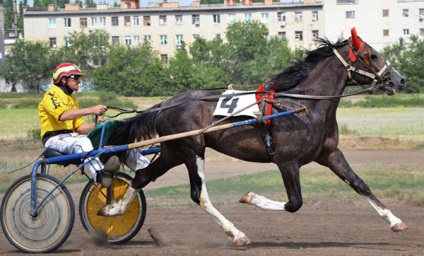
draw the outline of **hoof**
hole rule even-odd
[[[235,245],[239,247],[243,246],[247,246],[247,245],[251,244],[251,243],[250,239],[246,237],[244,237],[234,240]]]
[[[108,216],[106,215],[107,209],[106,211],[106,206],[101,208],[100,208],[97,213],[98,216]]]
[[[408,227],[405,223],[401,221],[401,222],[398,223],[391,227],[392,231],[396,232],[400,232],[406,230]]]
[[[252,200],[253,196],[254,198],[254,194],[253,192],[249,192],[245,194],[239,201],[239,203],[241,203],[250,204]]]

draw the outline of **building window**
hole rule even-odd
[[[144,35],[144,42],[146,42],[150,43],[151,41],[151,35]]]
[[[405,17],[409,17],[409,9],[403,9],[403,16]]]
[[[318,21],[319,18],[318,11],[312,11],[312,20],[313,22]]]
[[[386,10],[382,10],[382,17],[389,17],[389,10],[385,9]]]
[[[162,45],[166,45],[167,43],[167,35],[160,35],[160,44]]]
[[[106,18],[104,17],[99,17],[99,26],[101,27],[105,27],[106,25]]]
[[[261,13],[261,22],[264,23],[269,23],[269,13]]]
[[[282,40],[285,40],[286,38],[286,32],[282,31],[283,32],[278,32],[278,38]]]
[[[424,8],[420,8],[419,11],[419,22],[423,22],[424,20]]]
[[[112,45],[118,46],[120,43],[120,41],[119,36],[112,36]]]
[[[53,37],[49,38],[49,46],[53,48],[56,47],[57,43],[56,45],[56,37]]]
[[[133,36],[134,45],[139,45],[140,43],[140,36],[138,35],[134,35],[136,36]]]
[[[179,25],[183,24],[183,16],[181,15],[175,15],[176,24]]]
[[[303,32],[301,31],[295,31],[295,40],[298,41],[303,41]]]
[[[339,5],[350,4],[357,4],[358,0],[337,0],[337,4]]]
[[[245,19],[243,19],[247,22],[248,22],[252,21],[252,14],[250,13],[245,13]]]
[[[64,27],[71,27],[71,18],[64,18]]]
[[[235,22],[235,14],[229,14],[228,17],[229,23],[233,22],[234,20]]]
[[[192,40],[193,42],[198,38],[201,36],[198,34],[193,34],[192,36]]]
[[[387,29],[383,29],[383,36],[387,37],[388,35],[389,37],[389,30]]]
[[[220,22],[220,14],[214,14],[213,17],[213,23],[215,24],[219,24]]]
[[[68,47],[72,45],[71,42],[71,37],[65,37],[65,46]]]
[[[422,29],[419,29],[420,33],[420,35],[424,36],[424,28],[420,28]]]
[[[161,54],[161,60],[162,64],[168,64],[168,55],[166,54]]]
[[[49,28],[56,28],[56,19],[54,18],[49,18],[48,22],[49,21],[48,29]]]
[[[140,21],[139,16],[134,16],[133,19],[133,25],[135,26],[139,26],[140,25]]]
[[[284,12],[278,12],[277,15],[279,24],[280,23],[285,23],[286,21],[286,13]]]
[[[129,16],[124,16],[124,26],[130,26],[131,24],[131,17]]]
[[[82,28],[86,28],[88,25],[87,18],[80,18],[80,27]]]
[[[319,31],[317,30],[312,30],[312,36],[313,40],[316,40],[319,36]]]
[[[403,29],[403,33],[405,36],[409,36],[410,34],[410,33],[409,29]]]
[[[150,16],[143,16],[143,25],[146,26],[150,26],[151,25]]]
[[[355,11],[346,11],[345,15],[346,13],[346,19],[351,19],[355,18]]]
[[[196,25],[197,26],[201,25],[200,24],[200,15],[196,14],[194,15],[192,15],[192,24]]]
[[[125,36],[125,45],[130,46],[131,46],[132,39],[131,36]]]
[[[119,17],[111,17],[111,25],[114,26],[119,26]]]
[[[176,44],[177,48],[181,47],[183,44],[183,35],[176,35]]]
[[[303,13],[301,12],[295,12],[294,17],[295,22],[302,22],[303,20]]]
[[[92,27],[96,27],[98,25],[97,18],[98,17],[92,17],[91,19],[92,23]]]
[[[167,21],[167,19],[165,15],[161,15],[160,17],[159,15],[159,24],[162,25],[166,25]]]

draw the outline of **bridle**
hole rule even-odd
[[[371,92],[381,87],[384,87],[383,83],[387,78],[382,77],[385,72],[391,69],[391,66],[386,63],[379,71],[375,71],[375,67],[373,66],[371,61],[368,56],[368,60],[365,60],[361,53],[363,51],[363,47],[357,51],[351,46],[351,51],[355,56],[361,63],[372,71],[372,73],[355,67],[348,63],[334,47],[333,52],[343,65],[346,69],[348,73],[348,77],[349,81],[353,80],[352,72],[358,74],[371,78],[373,81],[367,91]]]

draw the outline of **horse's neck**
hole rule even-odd
[[[348,79],[346,69],[338,59],[336,56],[325,59],[319,63],[311,70],[309,75],[307,79],[301,84],[295,88],[296,92],[305,93],[309,95],[332,96],[341,95],[346,87]]]

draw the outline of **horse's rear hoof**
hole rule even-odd
[[[398,223],[391,227],[392,231],[396,232],[400,232],[406,230],[408,227],[405,223],[401,221],[401,222]]]
[[[244,237],[234,240],[235,245],[239,247],[243,246],[247,246],[247,245],[251,244],[251,243],[250,239],[246,237]]]
[[[250,204],[254,195],[254,193],[250,192],[246,193],[239,201],[239,203]]]

